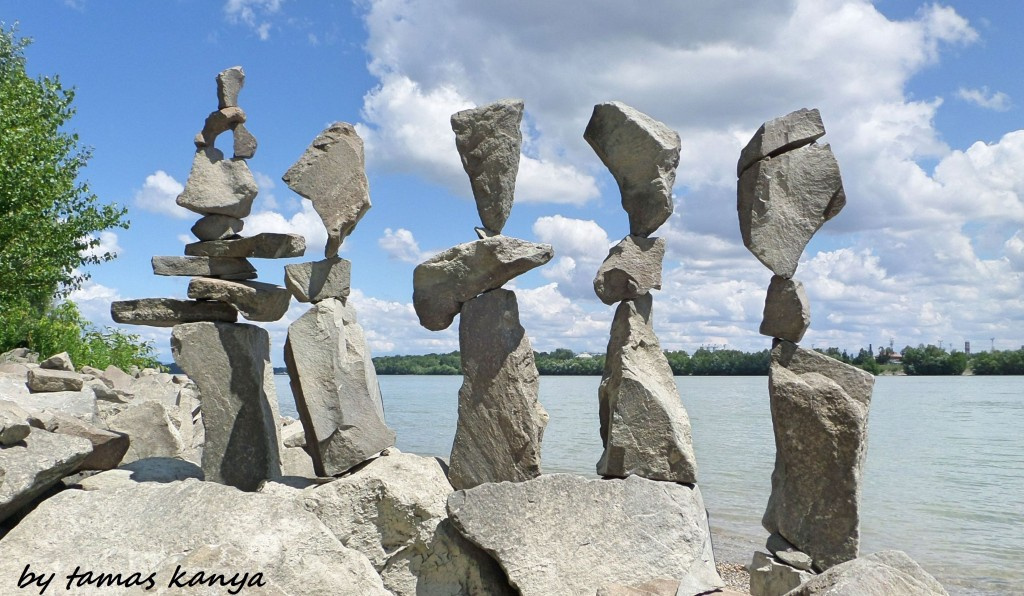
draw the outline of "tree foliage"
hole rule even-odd
[[[1014,351],[1006,351],[984,352],[973,355],[970,362],[973,373],[977,375],[1024,375],[1024,348]]]
[[[955,351],[948,352],[934,345],[920,345],[916,348],[906,347],[903,351],[903,365],[906,375],[962,375],[967,366],[967,356],[962,352]]]

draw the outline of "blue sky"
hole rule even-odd
[[[740,150],[761,122],[803,107],[819,107],[844,177],[848,207],[809,244],[795,277],[806,284],[813,318],[804,345],[847,347],[941,343],[1013,350],[1024,344],[1024,130],[1020,130],[1024,88],[1017,68],[1024,3],[1014,1],[804,0],[645,2],[639,11],[626,2],[477,2],[473,0],[387,0],[350,3],[261,0],[139,2],[127,0],[0,0],[0,19],[35,40],[26,53],[32,75],[56,74],[77,92],[72,128],[95,153],[83,174],[101,200],[128,206],[132,227],[101,238],[119,253],[117,261],[91,268],[92,281],[73,297],[92,321],[109,325],[109,302],[116,299],[184,295],[188,279],[152,276],[150,256],[181,254],[196,216],[173,205],[192,163],[192,138],[216,104],[214,75],[239,64],[248,76],[239,100],[260,147],[249,164],[262,188],[243,232],[285,231],[305,234],[311,245],[302,259],[254,261],[264,282],[283,283],[283,264],[321,257],[325,233],[311,206],[289,190],[279,178],[323,128],[337,120],[354,123],[365,140],[372,208],[343,246],[343,256],[353,261],[353,301],[375,354],[420,353],[457,349],[457,324],[442,333],[419,328],[411,306],[412,268],[432,253],[473,238],[478,219],[448,120],[454,111],[512,96],[525,100],[524,149],[515,203],[505,234],[554,244],[555,260],[515,281],[523,323],[536,348],[599,352],[605,348],[613,309],[598,302],[590,283],[608,248],[629,231],[615,183],[581,136],[594,104],[615,99],[627,103],[678,130],[684,144],[675,187],[676,213],[657,234],[668,239],[663,290],[655,294],[655,325],[665,349],[693,350],[705,344],[759,350],[771,342],[757,333],[770,274],[741,244],[735,208],[735,163]],[[269,325],[278,364],[287,324],[308,307],[295,303],[284,320]],[[168,360],[168,330],[131,327],[152,340]]]

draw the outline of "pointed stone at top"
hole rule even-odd
[[[244,84],[245,75],[241,66],[234,66],[219,73],[216,78],[217,85],[218,109],[238,106],[238,96]]]
[[[597,104],[584,134],[585,138],[615,178],[620,188],[622,205],[629,217],[631,235],[647,237],[666,221],[673,211],[672,190],[675,179],[675,170],[679,162],[680,142],[678,134],[664,124],[629,106],[619,102]]]
[[[804,108],[778,118],[765,122],[756,132],[741,152],[737,168],[738,177],[755,162],[811,143],[826,134],[819,110]]]
[[[500,233],[510,213],[514,197],[515,185],[519,166],[522,137],[520,126],[523,117],[524,103],[518,99],[506,99],[483,106],[458,112],[451,117],[451,126],[456,135],[456,144],[464,168],[470,179],[481,222],[486,229],[494,233]]]
[[[354,229],[357,223],[371,206],[365,169],[363,142],[351,124],[337,121],[319,134],[301,157],[289,169],[282,178],[289,188],[312,202],[328,231],[328,239],[324,255],[329,258],[337,255],[342,242]]]

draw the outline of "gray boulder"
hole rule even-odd
[[[486,482],[521,481],[537,477],[541,472],[541,444],[548,416],[538,400],[539,378],[531,345],[519,320],[518,306],[514,292],[498,288],[465,302],[459,327],[459,338],[464,380],[459,392],[458,421],[450,459],[449,479],[454,487],[464,490]]]
[[[61,352],[61,353],[53,355],[39,363],[39,368],[45,369],[69,371],[74,372],[75,368],[68,353],[66,352]]]
[[[27,376],[27,386],[32,393],[69,391],[80,391],[85,384],[82,375],[71,371],[40,368],[29,369]]]
[[[662,267],[665,250],[665,242],[663,238],[648,238],[637,236],[627,236],[613,247],[599,269],[594,280],[594,290],[603,303],[610,305],[625,300],[635,299],[646,294],[652,289],[661,289]]]
[[[238,312],[235,307],[224,302],[212,301],[183,300],[168,298],[147,298],[134,300],[116,301],[111,303],[111,318],[118,323],[164,327],[172,327],[179,324],[205,321],[236,322]]]
[[[371,357],[362,329],[356,322],[354,309],[347,307],[338,299],[326,299],[318,303],[289,326],[284,355],[297,408],[306,436],[307,448],[313,460],[314,469],[319,476],[334,476],[345,472],[394,444],[395,434],[385,423],[382,399]]]
[[[46,410],[59,411],[66,413],[91,423],[96,422],[98,413],[96,396],[91,386],[85,386],[79,391],[60,391],[36,393],[30,393],[23,376],[12,383],[10,378],[0,375],[0,399],[12,402],[24,410],[35,416]]]
[[[244,85],[245,75],[241,66],[236,66],[220,72],[216,77],[218,104],[218,109],[222,109],[230,107],[238,106],[238,97],[241,90]]]
[[[813,561],[810,556],[797,549],[783,537],[776,533],[772,533],[767,540],[766,547],[770,553],[783,563],[801,570],[816,572],[813,568]]]
[[[777,155],[813,142],[825,135],[825,130],[818,110],[804,108],[764,123],[756,132],[741,152],[737,167],[737,177],[758,160]]]
[[[192,226],[191,231],[199,240],[205,241],[220,240],[235,237],[241,232],[244,227],[244,220],[238,218],[222,215],[213,214],[202,217]]]
[[[230,239],[203,241],[187,244],[185,248],[185,255],[192,256],[249,258],[264,258],[268,259],[300,257],[304,254],[306,246],[304,236],[297,234],[267,233],[261,233],[254,236]]]
[[[781,596],[788,593],[799,585],[813,577],[813,573],[793,567],[768,554],[755,550],[752,561],[748,568],[750,573],[750,595],[755,596]]]
[[[121,488],[142,482],[169,483],[194,478],[200,480],[204,479],[202,469],[194,463],[176,458],[162,457],[152,457],[137,460],[80,480],[75,487],[84,490],[109,490]]]
[[[30,413],[11,401],[0,399],[0,448],[5,447],[19,443],[27,437],[30,431],[29,419]]]
[[[312,202],[314,208],[321,218],[329,233],[324,255],[329,258],[337,255],[342,242],[354,229],[359,221],[371,207],[365,169],[363,142],[352,125],[338,121],[320,133],[295,164],[291,166],[282,179],[293,191]]]
[[[176,203],[180,206],[202,215],[220,214],[238,218],[243,218],[249,215],[253,201],[259,190],[252,173],[243,159],[226,159],[221,151],[211,146],[197,150],[189,177],[183,191],[176,199]]]
[[[160,256],[154,256],[151,261],[154,274],[168,276],[207,276],[225,279],[251,279],[256,277],[256,270],[249,261],[243,258],[215,257]]]
[[[421,325],[435,331],[448,328],[466,301],[486,291],[498,288],[513,278],[550,261],[555,254],[551,245],[534,243],[519,239],[499,235],[457,245],[432,257],[417,266],[414,271],[414,283],[413,304]]]
[[[171,349],[174,360],[196,384],[201,392],[205,442],[202,455],[202,467],[207,480],[222,483],[244,490],[255,490],[262,480],[280,475],[280,443],[278,425],[277,399],[269,353],[269,334],[262,328],[247,324],[201,322],[174,326],[171,337]]]
[[[672,191],[681,146],[678,134],[662,123],[620,102],[597,104],[583,136],[610,171],[619,185],[622,205],[629,217],[631,235],[647,237],[665,222],[673,211]]]
[[[252,158],[255,154],[258,144],[256,139],[243,123],[238,123],[233,128],[233,149],[234,153],[233,158],[237,159],[241,158],[245,159]]]
[[[923,569],[904,552],[893,550],[873,553],[835,566],[809,580],[790,592],[787,596],[947,596],[947,592],[940,583]]]
[[[220,109],[211,113],[206,119],[202,130],[199,135],[202,139],[202,143],[201,147],[213,147],[217,136],[226,131],[246,121],[246,116],[244,111],[240,107],[234,106]]]
[[[324,260],[290,265],[285,265],[285,285],[299,302],[311,302],[315,303],[328,298],[338,298],[344,301],[350,293],[351,261],[336,256]]]
[[[519,166],[522,137],[520,128],[524,107],[523,100],[506,99],[483,106],[458,112],[451,117],[451,125],[456,137],[456,144],[464,169],[469,176],[480,219],[485,229],[494,234],[500,233],[510,213],[514,198],[515,184]]]
[[[769,287],[767,292],[762,321],[759,330],[762,335],[798,343],[803,337],[810,324],[810,304],[804,287],[801,282],[776,275],[771,278]]]
[[[593,594],[600,588],[611,584],[634,585],[661,579],[686,579],[694,594],[709,591],[724,585],[716,570],[704,505],[698,488],[674,483],[656,482],[633,476],[623,480],[590,480],[567,474],[553,474],[518,483],[490,483],[451,494],[447,506],[453,525],[464,536],[493,556],[505,571],[512,585],[524,596],[560,594]]]
[[[777,275],[789,278],[795,273],[799,259],[807,243],[821,226],[840,212],[846,201],[838,165],[829,146],[812,144],[757,162],[743,172],[738,183],[738,210],[741,233],[745,246],[767,267]]]
[[[770,401],[776,444],[776,459],[772,479],[772,490],[762,522],[766,530],[779,534],[813,559],[815,568],[823,570],[858,556],[859,544],[859,505],[863,462],[866,454],[867,420],[874,377],[870,373],[786,341],[778,341],[773,349],[769,377]]]
[[[653,329],[652,314],[652,297],[648,294],[635,300],[622,302],[615,312],[599,393],[601,434],[605,449],[597,465],[597,473],[604,476],[623,477],[633,474],[650,479],[689,483],[697,482],[697,466],[692,444],[691,429],[688,416],[681,402],[672,372]]]
[[[188,451],[178,429],[171,418],[168,407],[157,401],[139,401],[127,405],[122,411],[107,418],[106,423],[110,430],[130,436],[130,444],[119,463],[130,463],[137,460],[155,457],[180,457]]]
[[[239,312],[248,320],[265,322],[276,321],[282,318],[288,309],[292,294],[285,288],[276,285],[252,281],[234,281],[211,278],[196,277],[190,281],[187,292],[189,298],[224,302]]]
[[[107,430],[68,414],[58,411],[47,411],[48,421],[45,430],[59,434],[78,437],[89,440],[92,445],[92,452],[79,466],[78,470],[108,470],[120,465],[129,448],[130,439],[127,434]]]
[[[8,518],[66,476],[76,471],[82,462],[92,452],[92,444],[84,438],[56,434],[33,428],[21,443],[0,448],[0,513],[0,522]],[[11,556],[0,553],[0,567]],[[0,575],[0,582],[13,581],[9,576]],[[3,589],[0,583],[0,592],[15,593],[11,590]]]
[[[103,377],[112,383],[113,388],[117,390],[129,392],[134,381],[133,377],[112,363],[103,372]]]

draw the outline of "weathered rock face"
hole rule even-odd
[[[760,326],[759,332],[770,337],[782,339],[796,343],[801,340],[810,324],[810,307],[807,295],[801,282],[775,275],[771,280],[767,293],[762,322]]]
[[[220,214],[238,218],[243,218],[249,215],[252,203],[258,192],[258,187],[245,161],[240,159],[225,159],[221,151],[213,147],[205,147],[196,152],[191,171],[184,190],[176,199],[178,205],[202,215],[213,214]]]
[[[27,377],[27,387],[33,392],[80,391],[84,385],[84,380],[81,375],[71,371],[36,368],[28,370]]]
[[[168,407],[158,401],[138,401],[128,405],[125,409],[107,419],[107,425],[113,431],[126,434],[132,439],[119,463],[129,463],[142,459],[156,457],[181,457],[187,452],[187,448],[168,411]]]
[[[681,403],[672,372],[653,330],[652,317],[652,298],[649,294],[635,300],[622,302],[615,312],[599,393],[601,433],[605,448],[597,467],[597,473],[605,476],[624,477],[633,474],[650,479],[689,483],[697,482],[697,467],[692,445],[691,430],[688,416]]]
[[[798,569],[814,572],[813,565],[813,561],[810,556],[797,549],[783,537],[776,533],[772,533],[767,540],[766,547],[772,555],[774,555],[781,562]]]
[[[203,241],[185,245],[185,255],[192,256],[249,258],[265,258],[269,259],[298,257],[304,254],[306,246],[304,236],[297,234],[261,233],[254,236],[231,239]]]
[[[523,100],[507,99],[480,107],[459,112],[451,116],[451,124],[456,136],[456,143],[465,171],[469,176],[481,221],[488,231],[496,234],[501,232],[510,213],[514,198],[515,184],[519,166],[522,137],[520,129],[524,107]]]
[[[291,294],[286,288],[266,283],[250,281],[234,281],[197,277],[191,280],[188,287],[188,298],[218,301],[227,304],[238,311],[248,320],[269,322],[278,320],[284,316],[289,306]]]
[[[191,231],[199,240],[204,241],[218,240],[235,237],[241,232],[244,227],[244,220],[224,215],[218,215],[214,214],[205,216],[201,218],[192,226]]]
[[[171,338],[172,355],[175,361],[198,386],[202,396],[202,411],[205,430],[205,444],[202,457],[202,467],[207,480],[230,485],[245,490],[255,490],[262,480],[280,475],[280,461],[277,402],[269,353],[269,335],[264,329],[250,325],[201,322],[174,326]]]
[[[770,555],[756,550],[750,565],[750,592],[752,596],[781,596],[788,593],[802,583],[813,577],[813,573],[790,566]]]
[[[39,368],[54,370],[60,370],[74,372],[75,368],[68,353],[66,352],[61,352],[46,359],[39,363]]]
[[[351,262],[340,257],[332,257],[325,260],[295,264],[285,266],[285,284],[299,302],[311,302],[315,303],[328,298],[339,298],[343,300],[349,296],[351,284]]]
[[[256,277],[256,270],[249,261],[243,258],[215,257],[161,256],[154,256],[151,261],[154,274],[168,276],[208,276],[226,279],[251,279]]]
[[[181,580],[186,583],[197,571],[226,574],[228,580],[248,572],[247,582],[259,572],[266,587],[256,592],[270,594],[359,594],[387,596],[380,579],[364,556],[343,546],[314,515],[291,502],[267,495],[249,494],[212,483],[189,480],[174,484],[138,483],[116,490],[66,491],[42,503],[0,541],[0,593],[18,594],[17,581],[26,564],[24,553],[32,553],[32,571],[64,578],[78,567],[96,572],[141,572],[143,579],[151,572],[161,593],[182,593],[181,588],[168,588],[178,565],[188,574]],[[188,593],[225,594],[226,587],[185,588]],[[116,539],[96,540],[97,535]]]
[[[140,459],[80,480],[75,487],[84,490],[109,490],[121,488],[143,482],[168,483],[194,478],[200,480],[204,479],[201,468],[194,463],[176,458],[159,457]]]
[[[939,582],[902,551],[890,550],[870,554],[835,566],[808,581],[789,593],[789,596],[945,596],[947,592]]]
[[[414,284],[413,303],[421,325],[431,330],[442,330],[450,325],[466,301],[486,291],[499,288],[506,282],[523,273],[548,262],[555,255],[551,245],[534,243],[519,239],[498,235],[458,245],[438,254],[417,266],[414,271]]]
[[[179,324],[203,321],[213,321],[232,322],[236,321],[238,312],[235,307],[224,302],[203,300],[199,301],[182,300],[167,298],[149,298],[135,300],[115,301],[111,303],[111,317],[115,322],[120,323],[161,327],[172,327]]]
[[[663,238],[647,238],[636,236],[627,236],[610,250],[609,254],[600,267],[594,281],[595,292],[603,303],[610,305],[620,301],[636,299],[654,289],[661,289],[662,267],[665,250],[665,242]]]
[[[0,448],[12,445],[19,443],[27,437],[30,431],[30,427],[28,422],[30,414],[18,405],[11,401],[0,399]]]
[[[241,66],[236,66],[220,72],[216,77],[218,104],[218,109],[238,106],[238,98],[241,90],[244,85],[245,75]]]
[[[60,435],[37,429],[31,429],[28,435],[18,444],[0,448],[0,504],[0,521],[6,519],[55,484],[63,477],[76,471],[81,463],[92,451],[92,444],[86,439],[64,435]],[[0,556],[0,566],[6,561],[17,558],[13,553]],[[0,579],[0,582],[15,581],[17,573],[13,577]],[[5,592],[16,592],[8,589],[0,589]]]
[[[245,112],[240,108],[236,106],[220,109],[211,113],[204,122],[204,126],[199,136],[202,138],[202,147],[213,147],[217,136],[226,131],[244,123],[246,119]]]
[[[285,359],[297,408],[306,434],[307,444],[316,473],[322,477],[341,474],[383,450],[394,445],[395,433],[385,424],[382,400],[371,358],[361,327],[356,323],[354,311],[337,299],[330,298],[317,303],[306,313],[289,326],[285,349]]]
[[[332,125],[320,133],[302,156],[283,176],[283,180],[293,191],[310,200],[327,228],[328,236],[325,252],[326,258],[337,256],[340,246],[371,206],[365,170],[363,143],[352,125],[339,122]]]
[[[258,144],[256,139],[248,130],[243,123],[239,123],[234,126],[233,131],[234,140],[233,147],[234,153],[233,157],[236,159],[242,158],[246,159],[254,157]]]
[[[811,143],[825,135],[825,129],[819,111],[815,109],[802,109],[764,123],[756,132],[741,152],[737,168],[737,178],[752,164],[767,157],[773,157],[779,154]]]
[[[498,288],[465,303],[459,328],[459,335],[464,381],[459,393],[458,423],[450,459],[449,479],[454,487],[461,489],[473,487],[485,482],[522,481],[541,475],[541,443],[548,416],[538,400],[539,378],[531,345],[520,322],[515,293]]]
[[[448,513],[457,531],[492,555],[503,568],[512,584],[523,596],[561,594],[594,594],[600,587],[612,584],[633,585],[664,578],[689,579],[691,585],[702,586],[690,593],[707,592],[723,585],[715,569],[706,515],[699,489],[674,483],[656,482],[632,476],[624,480],[588,480],[578,476],[554,474],[519,483],[491,483],[453,493],[448,499]]]
[[[777,275],[789,278],[795,273],[800,256],[811,237],[823,224],[841,211],[846,200],[838,165],[828,145],[820,146],[815,144],[798,148],[754,163],[741,175],[738,185],[738,209],[741,232],[745,246],[767,267]]]
[[[776,442],[776,460],[772,478],[772,492],[761,524],[770,532],[776,532],[813,559],[816,568],[825,569],[857,557],[859,546],[859,505],[862,467],[866,453],[867,417],[874,378],[871,374],[813,351],[801,348],[789,342],[779,341],[773,349],[769,378],[771,409]]]
[[[673,211],[672,193],[681,145],[678,134],[662,123],[620,102],[597,104],[583,136],[611,172],[620,187],[622,205],[629,217],[631,235],[647,237],[666,221]]]
[[[121,463],[130,445],[129,435],[104,429],[75,417],[58,411],[47,411],[51,424],[47,425],[46,430],[64,435],[79,437],[89,440],[92,445],[92,452],[79,466],[78,470],[108,470],[117,466]]]

